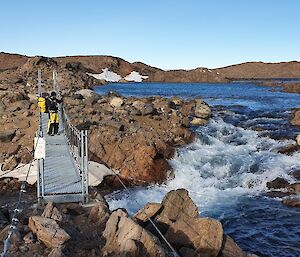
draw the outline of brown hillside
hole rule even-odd
[[[123,77],[127,76],[129,74],[133,71],[137,71],[142,75],[146,75],[150,78],[146,81],[157,82],[227,82],[220,73],[216,71],[205,68],[199,68],[191,70],[175,70],[165,71],[155,67],[152,67],[143,63],[139,62],[130,63],[122,59],[117,57],[107,56],[68,56],[66,57],[60,57],[54,58],[57,62],[59,66],[63,67],[72,64],[80,64],[84,68],[92,72],[97,73],[101,73],[103,68],[107,68],[111,71],[115,72]]]
[[[28,59],[28,57],[23,55],[6,53],[0,52],[0,71],[8,70],[12,69],[16,69],[25,64]]]
[[[240,79],[250,79],[255,78],[253,79],[266,78],[300,78],[300,62],[294,61],[292,62],[271,63],[255,62],[251,62],[234,65],[216,69],[214,69],[227,78]]]

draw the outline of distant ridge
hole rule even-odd
[[[296,61],[275,63],[251,62],[242,63],[214,69],[210,69],[201,67],[189,70],[180,69],[176,70],[163,70],[159,68],[150,66],[141,62],[135,62],[131,63],[121,58],[112,56],[100,55],[89,55],[83,56],[80,55],[76,56],[67,56],[48,58],[55,60],[59,66],[65,66],[69,64],[76,64],[82,71],[86,71],[97,74],[101,73],[103,69],[107,69],[118,74],[123,77],[127,76],[133,71],[139,72],[142,75],[149,76],[146,81],[155,82],[206,82],[211,83],[228,82],[228,79],[246,79],[275,78],[300,78],[300,62]],[[24,65],[28,59],[33,58],[23,55],[6,53],[0,52],[0,71],[17,69]]]
[[[220,68],[214,69],[222,74],[225,78],[234,79],[258,79],[281,78],[300,78],[300,62],[296,61],[289,62],[270,63],[258,62],[249,62],[238,64],[228,66]]]

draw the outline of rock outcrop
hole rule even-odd
[[[160,244],[159,240],[152,235],[151,234],[128,217],[127,213],[120,209],[113,212],[107,222],[106,227],[103,233],[106,243],[102,250],[103,256],[115,256],[123,253],[127,256],[137,257],[140,256],[163,257],[166,255],[164,250]]]
[[[104,163],[110,168],[118,170],[119,174],[126,183],[131,184],[145,184],[153,182],[162,182],[170,175],[171,168],[167,160],[173,157],[176,147],[184,145],[191,142],[194,138],[194,134],[189,130],[190,122],[193,118],[198,117],[206,123],[210,117],[211,111],[207,104],[200,99],[185,101],[175,98],[168,99],[159,97],[143,98],[138,99],[134,98],[126,98],[113,93],[105,96],[94,95],[78,99],[77,94],[66,97],[64,101],[68,114],[73,123],[80,128],[85,127],[89,129],[89,155],[92,160],[97,162]],[[118,185],[117,179],[112,177],[111,185]]]
[[[199,217],[198,209],[190,197],[185,189],[171,190],[164,198],[160,205],[159,203],[156,204],[152,203],[147,205],[133,216],[144,227],[160,238],[160,235],[152,224],[147,218],[151,218],[156,225],[175,249],[184,257],[195,256],[224,256],[233,257],[235,252],[237,255],[242,257],[247,256],[230,237],[224,235],[223,229],[221,223],[215,219]]]
[[[29,218],[29,227],[34,234],[36,234],[38,239],[44,243],[47,247],[52,248],[58,248],[62,247],[65,242],[70,239],[70,236],[62,229],[59,226],[55,220],[38,216],[33,216]]]

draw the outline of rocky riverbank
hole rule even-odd
[[[27,205],[20,218],[18,229],[13,235],[9,252],[10,256],[22,257],[41,256],[57,257],[70,256],[74,257],[83,256],[139,257],[140,256],[157,257],[172,256],[172,251],[166,243],[164,237],[181,257],[203,256],[212,257],[244,257],[257,255],[248,255],[236,244],[232,238],[224,233],[221,223],[214,219],[201,217],[197,207],[184,189],[169,191],[161,203],[149,203],[131,217],[124,209],[110,211],[106,202],[101,195],[94,193],[94,202],[91,206],[87,207],[76,204],[55,204],[49,203],[44,209]],[[0,209],[0,242],[6,238],[8,229],[9,212],[5,209]],[[158,233],[153,224],[160,230],[162,234]],[[149,217],[153,222],[149,222]]]

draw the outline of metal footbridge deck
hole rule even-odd
[[[88,194],[88,167],[87,134],[86,130],[79,131],[77,128],[70,124],[68,117],[64,111],[64,107],[60,106],[58,114],[59,114],[59,130],[57,135],[51,136],[47,134],[48,126],[48,122],[49,118],[47,113],[40,113],[39,124],[39,129],[37,139],[44,143],[44,157],[38,159],[38,176],[37,191],[39,202],[43,201],[46,202],[87,202]]]

